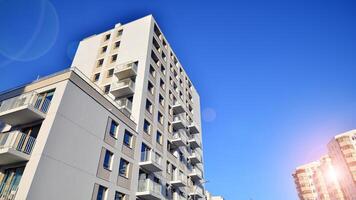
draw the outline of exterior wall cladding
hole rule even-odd
[[[0,199],[32,200],[95,199],[133,200],[138,199],[150,200],[163,199],[204,199],[204,175],[199,95],[195,89],[152,16],[147,16],[124,25],[118,24],[113,29],[85,39],[80,43],[71,68],[43,78],[21,87],[6,91],[0,94],[0,119],[1,123],[0,146]]]

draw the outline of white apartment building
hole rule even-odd
[[[205,192],[205,196],[206,200],[223,200],[225,199],[221,196],[213,196],[210,192],[206,191]]]
[[[205,199],[203,183],[204,175],[199,96],[193,85],[152,16],[148,16],[123,25],[118,24],[111,30],[92,36],[81,41],[70,69],[48,76],[29,84],[0,93],[0,120],[1,124],[0,145],[0,200],[94,199],[92,200],[113,199],[117,200],[200,199]]]
[[[344,194],[346,198],[351,200],[356,199],[356,130],[353,130],[337,135],[329,142],[328,147],[328,151],[334,165],[337,173],[337,177],[343,190]]]

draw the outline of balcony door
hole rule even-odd
[[[54,91],[53,90],[39,94],[36,100],[35,104],[35,108],[39,109],[40,110],[45,113],[47,112],[51,101],[53,97]]]
[[[19,183],[21,179],[24,169],[24,167],[20,167],[18,168],[14,168],[6,169],[0,178],[0,199],[14,199],[15,196],[18,188]]]
[[[17,150],[18,150],[25,153],[30,154],[33,146],[37,137],[39,131],[41,126],[41,124],[40,124],[33,126],[24,128],[20,131],[24,134],[20,134],[17,139]]]

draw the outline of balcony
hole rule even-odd
[[[175,187],[183,187],[187,185],[187,177],[182,173],[177,170],[173,173],[173,177],[171,181],[170,182],[171,185]]]
[[[185,130],[181,129],[173,133],[173,135],[170,141],[173,146],[178,147],[185,146],[187,142]]]
[[[195,135],[192,135],[190,136],[188,141],[191,147],[193,148],[197,148],[201,147],[201,141],[199,137]]]
[[[174,193],[173,194],[173,200],[187,200],[187,198],[183,196],[176,192]]]
[[[139,197],[140,199],[149,200],[160,200],[162,197],[162,188],[161,184],[155,182],[150,179],[146,179],[144,180],[139,180],[138,186],[138,190],[136,194],[136,197]]]
[[[195,122],[191,121],[188,126],[190,133],[193,134],[199,133],[199,131],[198,126]]]
[[[184,109],[182,103],[181,103],[177,100],[175,100],[172,107],[174,115],[175,114],[179,114],[184,112]]]
[[[152,151],[143,151],[145,152],[141,152],[141,159],[139,163],[140,167],[150,172],[155,172],[162,171],[162,158],[156,153]]]
[[[200,163],[202,162],[202,158],[201,154],[197,151],[192,151],[190,155],[188,156],[188,160],[189,159],[191,164],[195,164]]]
[[[28,161],[34,145],[36,141],[37,140],[33,137],[29,136],[19,131],[10,131],[12,132],[1,133],[0,136],[0,165],[4,165],[14,163],[25,161]]]
[[[204,197],[204,193],[202,188],[198,186],[194,186],[193,188],[192,186],[191,192],[190,190],[189,196],[193,198],[193,199],[202,198]]]
[[[51,102],[50,100],[43,97],[34,92],[30,92],[2,101],[0,107],[0,121],[1,121],[12,126],[33,122],[44,119],[45,117]]]
[[[137,74],[137,64],[136,62],[132,62],[132,63],[122,65],[115,68],[114,75],[120,80],[127,78],[138,75]]]
[[[186,124],[184,117],[184,113],[178,115],[174,115],[172,124],[174,128],[174,129],[178,130],[179,129],[184,129]]]
[[[126,98],[121,98],[123,99],[119,99],[117,102],[119,106],[120,110],[128,116],[131,115],[132,109],[132,102],[130,101]]]
[[[117,98],[124,97],[134,93],[135,86],[135,82],[128,78],[129,79],[124,79],[117,82],[112,83],[110,93]]]
[[[202,172],[199,168],[195,167],[194,167],[191,169],[191,173],[190,171],[189,175],[191,178],[191,179],[196,181],[199,180],[203,179],[203,174]]]

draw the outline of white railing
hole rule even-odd
[[[162,191],[162,185],[153,181],[154,180],[149,179],[145,179],[143,180],[139,180],[138,188],[138,192],[146,192],[153,193],[157,195],[161,195]]]
[[[18,186],[16,186],[15,190],[13,187],[11,190],[1,193],[0,194],[0,200],[13,200],[15,199],[18,188]]]
[[[181,129],[177,130],[179,131],[173,132],[172,137],[172,139],[181,139],[184,143],[188,140],[187,139],[186,135],[185,130]]]
[[[126,107],[131,113],[132,107],[132,102],[130,101],[126,98],[121,98],[123,99],[119,99],[117,102],[120,107]]]
[[[187,182],[187,177],[182,173],[178,170],[176,170],[175,172],[174,170],[173,176],[173,180],[171,181],[180,181],[186,184]]]
[[[0,136],[0,149],[7,148],[12,148],[16,149],[16,150],[30,155],[32,151],[34,145],[36,141],[36,139],[35,138],[31,136],[27,136],[27,135],[19,131],[10,131],[12,132],[1,133]]]
[[[202,172],[199,168],[195,167],[194,166],[191,170],[191,174],[195,174],[199,176],[199,177],[203,177],[203,173]]]
[[[118,82],[114,82],[112,85],[112,90],[121,89],[119,88],[125,87],[127,86],[132,88],[132,90],[135,86],[135,82],[133,81],[129,78],[121,80]]]
[[[23,106],[31,106],[39,110],[44,113],[46,113],[47,112],[50,105],[50,100],[45,98],[46,97],[38,98],[41,97],[41,96],[35,92],[30,92],[8,99],[5,100],[0,103],[0,112],[2,112],[16,108]]]
[[[155,163],[159,165],[161,165],[162,160],[161,156],[160,156],[156,153],[150,150],[151,151],[145,151],[141,152],[141,162],[147,162],[149,161]]]
[[[121,70],[131,69],[136,72],[137,72],[137,63],[135,62],[129,62],[131,63],[121,65],[117,67],[116,68],[117,71],[123,71]]]

